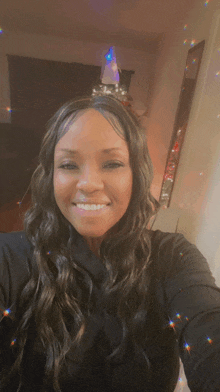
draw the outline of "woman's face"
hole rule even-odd
[[[56,202],[61,212],[64,216],[81,235],[88,239],[101,237],[104,238],[106,232],[111,228],[120,220],[127,210],[131,198],[132,188],[132,172],[129,160],[129,151],[126,141],[119,136],[107,120],[97,111],[93,109],[87,110],[70,125],[66,134],[60,139],[55,148],[54,159],[54,193]]]

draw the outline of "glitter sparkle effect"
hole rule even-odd
[[[175,327],[175,323],[172,321],[171,320],[169,324],[173,329]]]
[[[5,309],[5,310],[0,308],[0,312],[1,311],[3,316],[2,317],[0,320],[0,323],[2,321],[4,317],[8,317],[11,313],[11,310],[9,309]]]
[[[207,340],[211,345],[213,343],[212,338],[211,340],[208,336]]]
[[[184,348],[185,346],[185,351],[186,349],[189,353],[191,349],[191,348],[186,342]]]
[[[12,341],[10,345],[13,346],[14,346],[14,345],[16,341],[16,339],[12,340]]]

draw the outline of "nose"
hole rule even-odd
[[[97,190],[102,190],[103,188],[103,181],[101,176],[97,168],[87,167],[82,172],[77,183],[76,188],[81,191],[84,192],[88,193],[93,192]]]

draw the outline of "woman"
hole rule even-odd
[[[216,286],[206,261],[196,247],[188,242],[182,234],[155,232],[147,229],[149,219],[157,212],[159,205],[150,192],[153,171],[144,133],[136,116],[117,99],[107,96],[82,98],[64,105],[50,121],[41,148],[38,166],[32,177],[32,206],[26,214],[24,223],[25,231],[1,234],[1,261],[0,304],[3,314],[1,324],[1,391],[61,391],[92,392],[107,391],[118,392],[124,389],[131,392],[152,391],[174,391],[179,374],[179,355],[183,362],[189,386],[192,391],[218,391],[220,383],[219,369],[220,361],[220,289]]]

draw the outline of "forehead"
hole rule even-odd
[[[125,150],[127,149],[127,144],[124,139],[123,132],[122,128],[118,120],[112,115],[110,115],[110,119],[111,123],[98,111],[94,109],[86,109],[78,114],[74,120],[68,122],[65,128],[66,128],[64,134],[60,139],[56,145],[55,152],[58,151],[64,147],[86,150],[97,149],[105,149],[113,147],[119,147]]]

